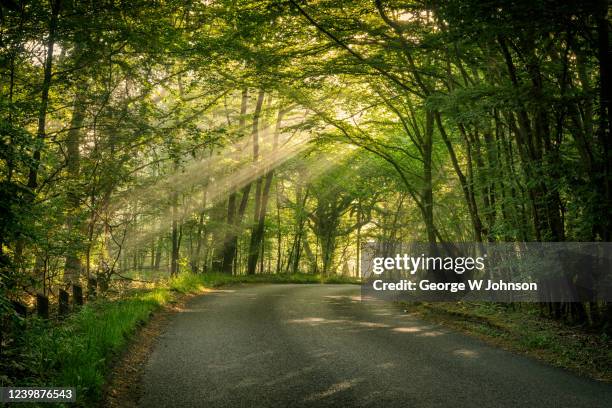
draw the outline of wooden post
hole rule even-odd
[[[94,299],[96,296],[97,282],[96,278],[90,278],[89,277],[87,286],[88,294],[87,292],[88,298],[89,299]]]
[[[48,297],[47,297],[42,294],[38,293],[36,296],[36,300],[37,312],[38,316],[45,319],[48,319],[49,315],[49,302]]]
[[[73,298],[73,306],[82,306],[83,304],[83,300],[82,287],[79,285],[74,285],[72,286]]]
[[[65,290],[61,289],[59,291],[59,301],[58,308],[59,314],[60,316],[64,316],[68,314],[69,312],[69,294]]]

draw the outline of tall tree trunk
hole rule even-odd
[[[233,266],[236,252],[237,240],[237,231],[235,230],[236,220],[236,210],[237,192],[232,191],[229,196],[228,200],[227,223],[227,229],[224,241],[222,252],[223,259],[222,264],[222,270],[224,273],[231,274],[233,270]],[[248,99],[248,89],[246,88],[242,90],[239,123],[239,129],[242,134],[246,125],[246,115]]]
[[[173,276],[177,275],[179,271],[179,261],[180,243],[178,221],[178,194],[175,190],[172,194],[172,215],[171,234],[170,275]],[[175,170],[178,169],[178,162],[175,162]]]
[[[424,184],[422,194],[422,206],[424,210],[424,218],[427,234],[428,243],[436,243],[436,238],[433,213],[433,199],[432,176],[432,161],[433,139],[434,117],[432,112],[428,110],[426,114],[426,124],[422,149],[423,153],[423,164]]]
[[[466,178],[459,164],[456,154],[442,122],[439,112],[435,112],[435,117],[438,127],[440,133],[449,153],[453,167],[459,179],[464,195],[472,223],[474,236],[474,240],[481,243],[483,236],[483,228],[476,203],[473,194],[471,194],[470,187]]]
[[[361,276],[361,227],[362,229],[361,220],[362,214],[361,199],[358,199],[356,214],[356,221],[357,225],[356,234],[356,249],[355,247],[356,254],[355,277],[360,278]]]
[[[601,224],[598,229],[602,240],[609,241],[611,237],[612,221],[609,213],[612,206],[612,159],[609,154],[612,148],[612,50],[610,47],[610,38],[608,12],[609,12],[609,2],[606,0],[601,0],[600,3],[599,15],[597,17],[598,51],[600,78],[600,120],[598,133],[603,152],[603,175],[602,180],[603,198],[603,202],[600,206],[602,215],[600,219]],[[605,317],[607,321],[608,331],[612,333],[612,302],[606,302]]]
[[[252,130],[253,156],[253,163],[256,164],[259,158],[259,122],[265,93],[263,89],[260,89],[258,95],[255,110],[253,114]],[[235,223],[236,231],[240,229],[241,224],[243,220],[247,205],[252,182],[248,184],[242,189],[242,197]],[[258,199],[256,196],[255,202],[256,210],[258,207]],[[235,239],[237,241],[237,235]]]
[[[226,232],[222,253],[223,260],[222,261],[222,270],[224,273],[231,274],[233,269],[233,265],[236,248],[236,244],[234,227],[235,223],[234,219],[236,216],[236,203],[237,193],[232,191],[229,196],[228,200]]]
[[[153,269],[157,271],[160,269],[163,246],[163,240],[164,238],[160,236],[157,240],[157,243],[155,249],[155,258],[153,266]]]
[[[37,138],[41,144],[34,150],[32,163],[29,170],[27,186],[31,189],[34,194],[38,186],[38,170],[40,165],[42,144],[46,138],[46,118],[48,109],[49,97],[49,91],[51,86],[53,62],[54,48],[56,41],[56,34],[61,4],[61,0],[51,0],[51,13],[49,25],[49,32],[46,47],[46,56],[44,66],[43,82],[41,89],[41,97],[38,115]]]
[[[81,270],[81,264],[79,254],[81,228],[79,221],[80,197],[76,183],[80,173],[80,153],[81,129],[83,125],[85,116],[84,84],[78,83],[74,102],[73,113],[66,141],[67,171],[70,185],[67,195],[67,230],[70,237],[70,243],[67,250],[64,271],[64,282],[74,282],[78,281]]]
[[[231,255],[232,263],[234,263],[237,255],[238,243],[238,233],[242,224],[246,210],[250,193],[252,183],[249,183],[242,188],[242,195],[237,215],[234,219],[233,231],[230,246],[233,249]],[[259,128],[259,119],[260,117],[265,93],[263,89],[260,89],[258,95],[255,109],[253,113],[252,129],[251,132],[253,140],[253,162],[256,163],[258,159],[259,152],[259,148],[258,144],[259,140],[258,134]]]
[[[31,191],[29,202],[32,203],[36,196],[36,192],[38,185],[38,172],[40,164],[42,147],[46,138],[46,121],[49,99],[49,91],[51,86],[54,48],[56,40],[56,34],[60,10],[61,10],[61,0],[51,0],[51,14],[49,24],[49,31],[47,39],[43,76],[39,109],[38,113],[37,136],[38,143],[32,155],[32,160],[29,168],[27,186]],[[22,264],[22,257],[25,244],[25,240],[21,237],[16,244],[14,260],[17,265]]]
[[[178,223],[177,216],[177,205],[173,203],[172,214],[172,225],[171,239],[172,241],[171,252],[170,273],[172,277],[178,274],[179,243]]]
[[[192,255],[191,268],[193,273],[200,273],[200,268],[202,248],[204,244],[205,234],[205,229],[204,220],[205,212],[203,209],[199,214],[197,226],[196,241],[196,247],[194,252]],[[202,209],[206,207],[206,191],[205,189]]]
[[[264,236],[265,230],[265,218],[269,199],[269,195],[274,173],[274,169],[270,169],[266,175],[261,198],[261,204],[255,209],[256,224],[252,232],[251,237],[249,252],[247,273],[254,275]],[[275,154],[278,146],[278,139],[280,131],[282,119],[284,112],[281,108],[277,117],[274,134],[273,154]],[[261,182],[261,178],[258,182],[258,191],[260,188]]]
[[[281,223],[280,210],[281,206],[280,204],[279,181],[277,177],[275,185],[276,195],[276,200],[277,235],[277,255],[275,273],[281,273],[282,265],[282,242]]]
[[[608,18],[609,8],[609,2],[605,0],[601,0],[599,12],[597,18],[598,48],[599,69],[600,77],[600,109],[599,138],[603,153],[603,179],[601,184],[603,185],[603,195],[602,214],[600,231],[601,239],[605,241],[610,240],[612,226],[612,222],[609,212],[612,205],[612,159],[609,154],[612,149],[612,50],[610,46],[610,33],[609,26],[610,22]]]
[[[299,264],[301,256],[302,241],[305,228],[306,218],[305,209],[309,194],[309,190],[307,188],[302,197],[302,185],[298,182],[296,186],[296,230],[292,247],[291,255],[287,261],[287,272],[297,273],[299,270]]]

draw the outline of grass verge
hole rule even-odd
[[[424,319],[454,328],[504,349],[528,355],[553,365],[571,370],[581,375],[607,382],[612,382],[612,339],[605,334],[593,333],[581,327],[575,327],[545,318],[540,316],[536,305],[523,305],[513,308],[509,305],[490,303],[459,303],[436,303],[404,304],[407,311],[415,313]]]
[[[144,324],[154,312],[184,294],[201,292],[208,288],[237,283],[356,283],[354,279],[336,276],[325,277],[303,274],[281,275],[232,276],[221,274],[182,274],[174,278],[161,281],[151,287],[134,291],[123,297],[113,300],[99,300],[89,303],[61,322],[44,321],[29,318],[20,338],[21,345],[14,362],[21,367],[21,373],[27,373],[17,380],[3,379],[3,385],[38,386],[76,386],[77,405],[89,406],[99,400],[109,367],[109,363],[124,347],[139,325]]]

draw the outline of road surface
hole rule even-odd
[[[360,302],[360,287],[351,285],[281,285],[275,284],[232,287],[192,299],[183,312],[175,314],[153,351],[145,368],[140,407],[298,407],[302,406],[447,407],[612,407],[612,385],[595,382],[521,356],[489,346],[478,340],[411,317],[394,305],[381,302]]]

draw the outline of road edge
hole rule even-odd
[[[109,364],[109,368],[102,391],[102,397],[97,405],[101,408],[133,408],[138,407],[138,403],[142,394],[142,380],[146,363],[160,336],[167,327],[171,316],[182,311],[190,300],[214,290],[205,289],[201,291],[183,294],[150,314],[149,319],[138,326],[136,330],[130,337],[122,351],[118,353]]]
[[[430,304],[413,304],[400,302],[407,312],[414,314],[423,320],[442,325],[468,336],[476,338],[494,347],[531,358],[545,364],[565,370],[581,377],[608,384],[612,383],[612,371],[608,370],[597,369],[584,362],[592,358],[603,358],[599,356],[594,356],[583,349],[584,356],[575,356],[575,352],[571,354],[566,350],[553,350],[544,346],[525,344],[522,337],[526,334],[537,334],[537,329],[544,333],[547,326],[531,329],[527,332],[520,333],[505,324],[473,313],[469,309],[462,311],[450,309]],[[570,336],[572,329],[561,326],[558,322],[541,320],[540,323],[565,329],[563,336]],[[574,332],[572,337],[582,340],[586,343],[593,336]],[[602,349],[609,352],[610,345]],[[573,358],[567,357],[574,354]]]

